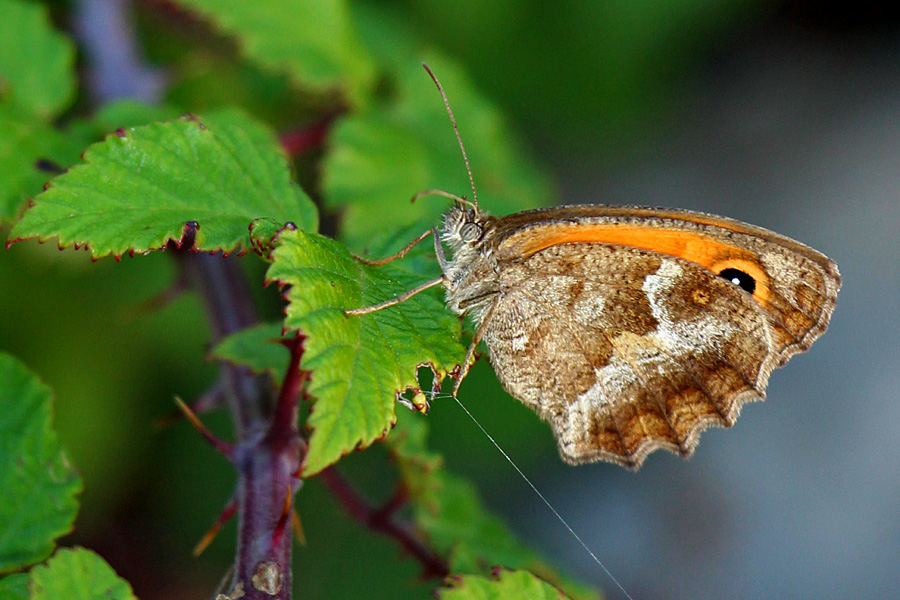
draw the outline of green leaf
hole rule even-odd
[[[279,236],[267,279],[288,287],[285,328],[300,330],[306,337],[301,367],[312,373],[308,391],[315,399],[307,425],[313,430],[303,470],[305,477],[316,473],[358,447],[363,447],[386,434],[394,423],[397,394],[417,385],[417,366],[427,364],[441,377],[462,361],[465,349],[459,344],[460,324],[436,296],[436,291],[424,292],[399,305],[363,316],[346,316],[343,311],[388,300],[422,283],[421,279],[409,274],[393,264],[374,267],[360,263],[339,243],[324,237],[299,231],[286,231]]]
[[[19,569],[41,560],[51,553],[56,539],[71,530],[78,508],[76,496],[82,489],[81,479],[68,461],[51,426],[51,390],[22,364],[10,355],[0,353],[0,524],[0,573]]]
[[[443,102],[432,81],[417,61],[410,61],[406,68],[396,74],[396,99],[382,107],[347,117],[338,124],[332,134],[323,169],[323,190],[326,203],[332,208],[343,208],[342,235],[351,247],[359,248],[376,232],[415,222],[428,215],[434,225],[448,201],[436,198],[423,198],[411,205],[408,200],[415,194],[428,189],[438,189],[462,196],[471,194],[465,166]],[[480,95],[460,68],[446,59],[431,54],[429,61],[450,99],[470,160],[481,207],[498,215],[551,203],[553,199],[547,179],[522,151],[516,135],[507,127],[496,108]]]
[[[227,337],[218,344],[210,353],[213,358],[227,361],[237,365],[246,366],[256,372],[269,371],[275,379],[282,379],[287,368],[290,358],[290,352],[280,341],[282,337],[281,333],[283,324],[279,322],[260,325],[248,328]]]
[[[29,600],[30,596],[28,588],[30,580],[30,574],[16,573],[7,576],[0,580],[0,600]]]
[[[451,579],[452,587],[440,590],[437,596],[442,600],[506,600],[510,598],[518,598],[532,600],[562,600],[569,598],[562,591],[543,581],[527,571],[515,571],[500,569],[493,578],[470,575]]]
[[[0,225],[13,221],[27,199],[39,193],[45,183],[54,177],[57,173],[39,168],[41,163],[52,168],[64,168],[77,160],[83,145],[63,135],[42,119],[12,102],[0,102]]]
[[[34,204],[12,230],[10,239],[58,237],[60,247],[87,245],[95,258],[111,254],[120,256],[126,252],[146,252],[164,247],[169,240],[181,240],[187,222],[197,222],[195,249],[211,251],[244,251],[250,249],[249,225],[260,216],[294,224],[305,229],[317,228],[316,208],[299,186],[291,181],[287,160],[270,130],[239,111],[227,109],[199,118],[188,116],[178,120],[129,129],[90,147],[84,154],[84,162],[55,179],[51,187],[35,198]]]
[[[353,104],[362,103],[374,81],[374,68],[359,42],[345,0],[268,0],[264,2],[247,2],[243,0],[181,0],[181,4],[191,7],[207,16],[226,32],[236,35],[245,55],[262,66],[277,71],[288,73],[300,87],[317,93],[338,92]]]
[[[43,116],[56,115],[71,103],[75,94],[74,47],[68,39],[54,31],[49,21],[47,8],[37,3],[18,0],[0,0],[0,92],[2,96],[5,88],[10,88],[12,97],[20,104]]]
[[[46,564],[33,568],[31,582],[32,600],[137,600],[130,585],[116,574],[114,570],[98,555],[85,548],[59,550]]]

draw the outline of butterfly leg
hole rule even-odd
[[[345,310],[344,313],[351,316],[356,316],[368,314],[402,303],[421,292],[440,284],[443,282],[443,276],[422,284],[392,299],[375,305],[354,309]]]
[[[484,315],[479,326],[474,335],[471,343],[468,349],[459,374],[453,386],[452,395],[456,396],[463,380],[468,374],[474,353],[477,346],[484,334],[490,321],[492,314],[497,303],[495,301]]]
[[[448,267],[448,263],[442,245],[441,247],[440,237],[436,227],[432,229],[434,239],[434,249],[442,274],[446,275]]]
[[[424,283],[390,300],[375,305],[354,309],[345,310],[345,315],[363,315],[378,311],[401,303],[421,292],[442,283],[444,279],[443,276]],[[420,235],[397,254],[379,261],[370,261],[357,257],[363,263],[376,266],[382,265],[404,256],[417,244],[423,240],[429,235],[433,235],[436,255],[440,265],[442,273],[446,272],[447,261],[440,243],[439,235],[436,227]]]

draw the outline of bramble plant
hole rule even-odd
[[[436,390],[465,357],[464,325],[444,307],[438,290],[429,290],[392,309],[350,317],[343,310],[379,303],[436,276],[440,270],[427,248],[416,248],[407,259],[382,266],[362,264],[355,256],[386,257],[437,222],[446,204],[434,198],[408,204],[413,193],[432,188],[462,193],[469,184],[442,101],[419,64],[426,59],[450,93],[476,173],[482,204],[501,214],[551,202],[548,181],[526,157],[499,113],[450,59],[422,46],[410,33],[372,7],[351,12],[342,0],[288,1],[189,0],[148,4],[147,52],[165,42],[184,47],[169,53],[170,87],[163,101],[140,103],[97,88],[97,77],[77,77],[75,45],[52,25],[47,7],[23,0],[0,0],[0,207],[0,220],[10,247],[46,258],[46,249],[23,240],[48,241],[68,253],[83,247],[101,265],[128,255],[168,254],[176,267],[171,290],[150,303],[158,309],[186,288],[198,293],[212,329],[209,356],[222,364],[218,383],[184,407],[187,418],[234,467],[236,481],[232,498],[203,495],[194,501],[225,507],[211,534],[233,515],[237,523],[237,550],[220,590],[207,589],[205,598],[291,598],[293,529],[301,531],[294,504],[302,504],[307,482],[318,479],[345,510],[345,516],[395,543],[395,563],[418,561],[422,578],[444,600],[503,598],[596,598],[598,593],[565,577],[512,535],[481,503],[473,485],[446,469],[441,456],[429,448],[426,418],[397,403],[402,395],[420,405],[425,390]],[[97,553],[84,548],[59,548],[56,541],[74,527],[82,481],[51,428],[52,391],[19,360],[0,348],[0,545],[0,598],[132,598],[135,593]],[[395,477],[379,482],[383,505],[372,505],[340,469],[341,458],[376,445],[386,449]],[[234,439],[225,441],[203,425],[204,413],[217,410],[230,412]],[[269,284],[283,291],[283,301],[273,312],[252,288]],[[96,53],[117,38],[84,34],[83,46]],[[190,56],[206,53],[212,68],[197,77]]]

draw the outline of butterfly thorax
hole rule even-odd
[[[489,234],[496,222],[496,218],[463,206],[456,205],[444,214],[441,238],[451,249],[452,255],[445,268],[443,284],[445,288],[447,305],[457,314],[462,315],[472,312],[477,323],[481,321],[482,316],[493,300],[498,291],[498,269]]]

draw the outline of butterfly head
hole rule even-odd
[[[458,314],[465,314],[473,309],[477,317],[490,302],[496,290],[496,266],[490,244],[491,231],[495,218],[478,211],[475,207],[457,203],[444,214],[441,238],[451,249],[453,253],[452,257],[445,266],[443,284],[447,292],[447,305]]]
[[[464,247],[477,248],[482,245],[490,218],[474,207],[458,203],[444,214],[441,238],[455,251]]]

